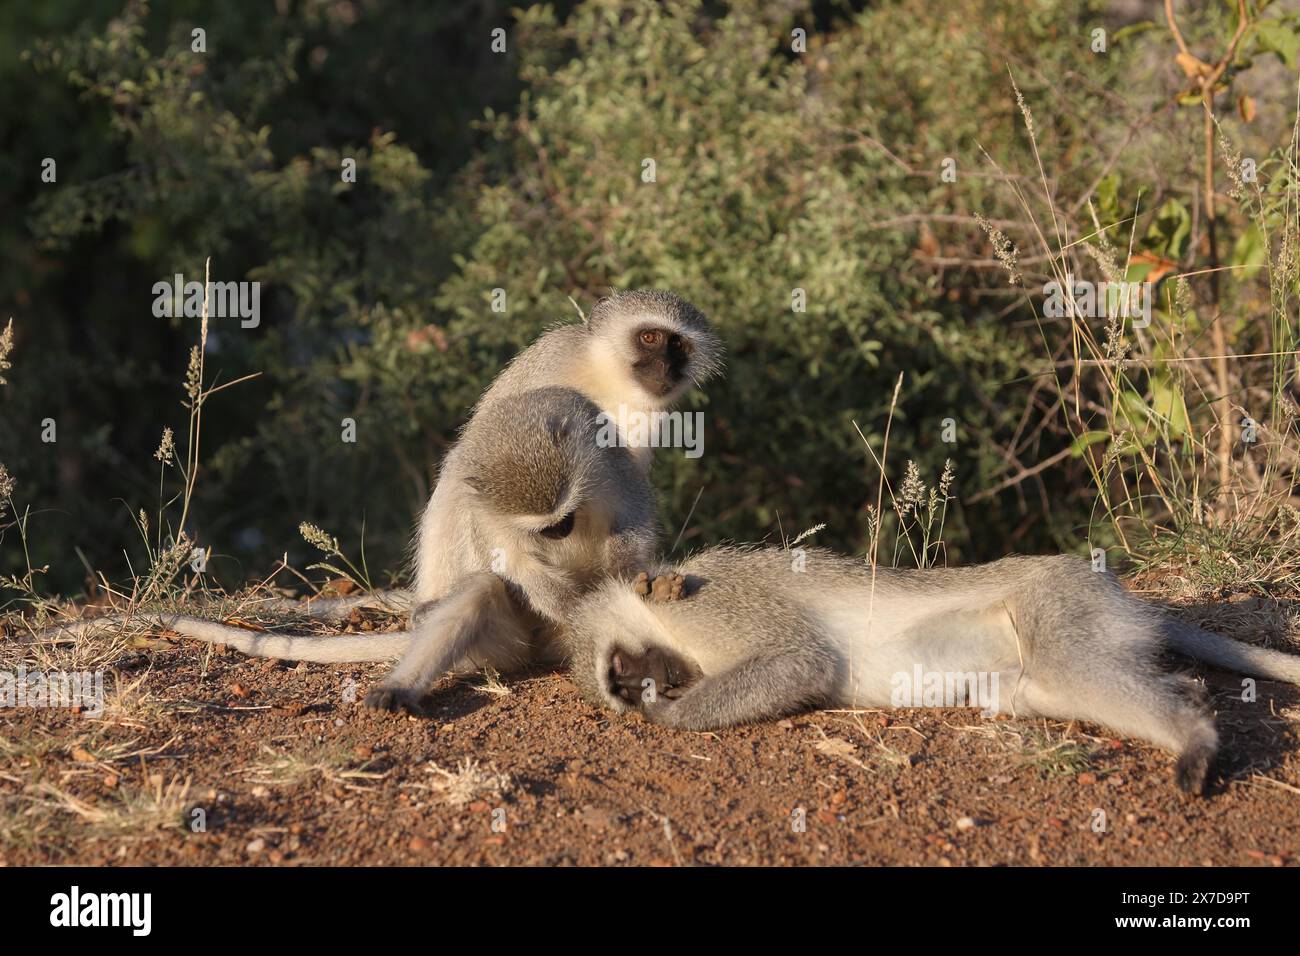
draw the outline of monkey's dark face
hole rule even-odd
[[[667,398],[682,390],[689,382],[688,374],[694,346],[689,340],[674,329],[651,325],[641,325],[632,332],[633,376],[639,386],[648,394],[657,398]]]

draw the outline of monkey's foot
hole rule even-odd
[[[1180,755],[1175,768],[1175,777],[1178,787],[1185,792],[1195,796],[1203,795],[1215,753],[1214,747],[1192,747]]]
[[[634,591],[640,596],[648,599],[655,603],[665,603],[669,601],[681,599],[685,582],[684,576],[674,573],[657,575],[652,581],[647,572],[640,572],[633,583]]]
[[[652,646],[638,655],[615,647],[611,652],[608,676],[610,692],[635,706],[652,703],[658,698],[675,699],[702,677],[702,671],[695,663],[656,646]]]
[[[397,687],[385,687],[381,685],[372,689],[364,699],[363,704],[367,709],[395,713],[406,713],[421,717],[424,713],[423,695],[409,689]]]

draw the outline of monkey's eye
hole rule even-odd
[[[559,522],[554,525],[543,529],[539,532],[542,536],[553,539],[564,539],[572,532],[575,522],[576,512],[570,512]]]
[[[660,330],[643,330],[639,335],[639,339],[642,344],[648,347],[654,347],[659,345],[663,338],[663,334]]]

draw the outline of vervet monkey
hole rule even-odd
[[[437,558],[439,579],[446,582],[438,596],[417,606],[411,620],[412,642],[396,668],[365,698],[368,707],[415,710],[433,683],[449,670],[489,666],[506,671],[522,665],[563,661],[552,639],[582,592],[609,574],[629,574],[648,566],[658,535],[656,502],[649,480],[626,447],[599,444],[600,409],[570,389],[545,388],[507,396],[482,406],[447,462],[438,489],[456,488],[455,496],[442,499],[435,542],[422,533],[421,545],[437,544],[421,551],[420,564]]]
[[[904,571],[872,568],[860,561],[809,548],[799,572],[791,553],[778,548],[725,548],[708,550],[657,574],[676,583],[680,599],[647,602],[625,582],[607,581],[584,598],[565,633],[575,679],[589,700],[618,711],[639,711],[652,722],[675,728],[704,730],[773,717],[812,707],[890,707],[901,684],[922,672],[955,675],[961,706],[971,679],[985,674],[997,700],[973,702],[993,713],[1092,721],[1177,753],[1176,783],[1187,792],[1201,792],[1219,743],[1214,723],[1194,680],[1161,670],[1156,659],[1164,647],[1245,674],[1300,684],[1300,658],[1246,645],[1172,619],[1129,594],[1112,574],[1095,572],[1086,560],[1070,556],[1014,557],[977,567]]]
[[[466,656],[495,667],[496,654],[474,649],[480,644],[509,647],[519,634],[491,635],[509,596],[501,588],[502,575],[515,582],[544,629],[560,627],[579,590],[604,574],[626,572],[647,558],[654,543],[637,535],[635,556],[618,537],[623,525],[603,525],[596,519],[568,548],[588,563],[559,576],[547,565],[522,565],[496,577],[482,546],[480,520],[471,491],[484,495],[498,485],[500,497],[526,503],[536,497],[530,490],[540,480],[527,456],[529,450],[506,438],[504,424],[493,417],[502,405],[543,386],[575,389],[620,428],[631,413],[650,415],[663,410],[694,384],[698,385],[721,369],[723,347],[704,316],[686,301],[666,291],[642,290],[614,295],[600,301],[583,323],[554,328],[521,353],[498,377],[479,402],[458,444],[445,457],[441,475],[422,519],[415,546],[412,628],[419,636],[393,672],[366,696],[365,705],[381,709],[418,709],[418,702],[441,672]],[[616,495],[614,485],[621,481],[635,498],[643,494],[652,451],[648,446],[628,449],[640,473],[641,485],[626,473],[592,493]],[[501,454],[501,473],[516,469],[516,480],[487,482],[482,467],[469,459],[490,451]],[[558,514],[554,532],[570,533],[573,509]],[[594,549],[602,533],[617,536],[603,555]],[[594,444],[596,435],[584,433],[584,439]],[[653,523],[653,503],[645,524]]]
[[[615,294],[600,301],[583,323],[554,327],[516,357],[496,378],[476,407],[464,434],[470,434],[478,417],[502,400],[528,390],[551,386],[573,389],[586,397],[615,422],[623,422],[624,413],[655,414],[672,404],[693,384],[698,385],[721,370],[723,347],[701,312],[674,294],[656,290],[641,290]],[[414,599],[417,605],[440,599],[469,571],[482,568],[467,566],[461,555],[458,524],[465,489],[458,445],[446,455],[440,477],[422,518],[415,547]],[[633,447],[632,452],[643,471],[649,470],[652,448]]]
[[[722,368],[723,347],[704,316],[688,302],[666,291],[642,290],[611,295],[599,302],[581,324],[554,327],[516,357],[486,392],[447,457],[421,524],[415,548],[414,590],[314,602],[316,617],[335,617],[370,603],[397,609],[415,604],[411,630],[382,635],[331,637],[258,633],[186,616],[159,617],[160,625],[200,640],[227,644],[247,653],[285,659],[332,661],[386,660],[409,654],[365,701],[370,707],[411,709],[443,669],[475,660],[501,667],[504,649],[524,639],[524,617],[530,632],[551,631],[578,589],[602,573],[627,571],[629,542],[635,542],[636,561],[648,560],[655,528],[653,495],[646,480],[650,448],[628,448],[571,460],[605,477],[577,482],[572,489],[587,509],[566,511],[552,529],[563,568],[552,578],[545,557],[524,549],[508,590],[500,576],[494,579],[492,562],[511,552],[500,545],[503,538],[518,543],[531,518],[525,507],[538,503],[529,483],[548,478],[531,456],[540,420],[527,414],[537,389],[572,388],[590,401],[578,416],[588,425],[592,406],[622,423],[624,412],[658,412]],[[510,602],[518,619],[494,638],[490,632]],[[91,621],[51,629],[74,633],[103,622]],[[578,532],[569,542],[561,533],[570,517]],[[507,473],[516,468],[517,483],[483,477]],[[621,450],[636,467],[614,466]],[[509,531],[508,515],[521,518],[524,524]],[[597,540],[606,519],[610,541]],[[505,456],[489,468],[481,464],[494,455]],[[599,506],[592,496],[610,493],[610,499]],[[538,658],[520,651],[511,660]],[[649,500],[649,516],[643,514],[642,499]]]
[[[262,633],[185,616],[151,615],[157,625],[203,641],[224,643],[255,656],[329,662],[383,660],[405,655],[396,670],[380,686],[381,692],[414,695],[400,702],[414,707],[431,684],[445,672],[491,666],[504,671],[527,663],[561,662],[560,649],[552,646],[553,631],[582,591],[609,573],[630,574],[650,563],[658,532],[654,491],[627,448],[598,444],[599,409],[570,389],[543,388],[505,398],[482,410],[457,447],[456,471],[447,473],[466,484],[456,521],[457,559],[466,570],[447,597],[416,613],[408,631],[360,636],[329,636]],[[426,632],[438,639],[421,641]]]

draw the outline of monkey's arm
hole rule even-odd
[[[691,730],[706,730],[777,717],[823,703],[833,695],[837,667],[835,655],[817,642],[793,643],[782,651],[763,650],[719,673],[705,676],[674,698],[656,693],[641,695],[640,706],[647,720],[668,727]]]
[[[420,713],[424,698],[435,681],[451,670],[490,666],[505,671],[528,658],[533,621],[514,604],[502,579],[489,571],[466,576],[444,599],[417,609],[412,618],[410,645],[398,664],[365,698],[365,705],[374,709]]]
[[[645,570],[651,562],[657,535],[652,522],[647,521],[641,525],[613,531],[606,540],[604,548],[604,571],[607,576],[614,577],[632,576]]]
[[[571,575],[556,568],[538,567],[515,573],[511,582],[512,590],[517,591],[517,599],[531,607],[535,612],[550,621],[562,625],[581,593],[581,589]]]

